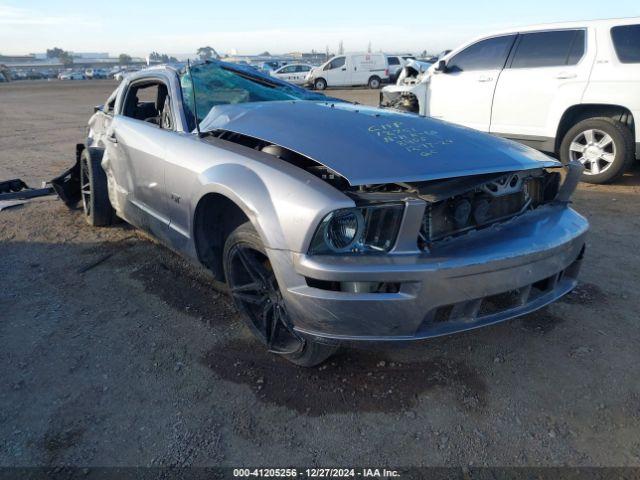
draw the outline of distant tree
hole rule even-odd
[[[64,51],[57,57],[64,66],[69,66],[73,64],[74,62],[73,56],[68,52]]]
[[[63,65],[68,66],[73,64],[73,58],[72,54],[65,50],[55,47],[51,49],[47,49],[46,54],[47,58],[58,59]]]
[[[57,47],[55,47],[51,49],[47,49],[46,53],[46,57],[49,58],[59,58],[66,53],[65,51]]]
[[[178,62],[177,58],[173,56],[170,56],[166,54],[161,54],[158,52],[154,51],[149,54],[149,60],[154,62],[169,63],[173,63]]]
[[[118,58],[119,60],[119,64],[122,65],[126,65],[131,63],[132,59],[133,58],[129,55],[124,53],[121,53]]]
[[[265,51],[261,53],[260,52],[259,56],[264,56],[269,57],[272,55],[267,51]]]
[[[202,47],[198,48],[197,53],[198,56],[203,60],[207,60],[213,58],[219,59],[219,56],[215,49],[209,46],[205,46],[207,47]]]
[[[424,49],[420,55],[421,58],[427,58],[428,55],[426,49],[425,50]]]

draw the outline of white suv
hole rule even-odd
[[[579,160],[585,167],[582,180],[593,183],[609,182],[622,175],[640,153],[640,17],[627,19],[589,21],[535,26],[499,32],[478,38],[454,50],[414,81],[385,87],[381,96],[381,105],[410,110],[509,138],[559,156],[562,161]]]

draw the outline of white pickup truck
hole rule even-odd
[[[414,75],[401,75],[397,84],[385,87],[381,93],[381,105],[442,119],[511,139],[559,156],[562,161],[579,160],[585,167],[582,180],[591,183],[610,182],[622,175],[636,158],[640,158],[640,17],[633,18],[550,24],[507,30],[477,38],[452,51],[425,72],[414,71]]]

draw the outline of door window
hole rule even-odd
[[[390,66],[399,65],[400,63],[398,57],[388,57],[388,65]]]
[[[295,66],[287,66],[283,68],[277,73],[293,73],[295,70]]]
[[[563,30],[559,31],[537,32],[521,34],[510,68],[529,68],[573,65],[577,64],[584,54],[585,44],[585,30]]]
[[[299,65],[297,66],[296,67],[296,72],[306,72],[310,71],[311,66]]]
[[[122,110],[122,115],[128,117],[153,124],[165,129],[171,130],[174,126],[170,99],[167,86],[163,83],[159,81],[147,81],[136,83],[130,86],[125,97],[125,101]]]
[[[447,70],[454,72],[465,71],[502,69],[505,63],[511,47],[514,41],[515,35],[508,35],[488,39],[480,41],[466,48],[451,58],[447,64]]]
[[[342,56],[343,57],[337,57],[332,60],[331,61],[324,70],[331,70],[343,67],[345,64],[346,57]]]
[[[616,26],[611,29],[611,34],[615,50],[619,60],[623,63],[640,63],[640,25],[626,25],[624,26]]]

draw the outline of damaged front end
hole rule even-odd
[[[437,257],[444,251],[456,251],[468,244],[473,244],[481,233],[487,231],[490,236],[513,222],[527,223],[529,218],[539,218],[542,207],[562,209],[575,188],[581,171],[581,165],[573,164],[566,168],[544,168],[506,173],[460,177],[426,182],[396,183],[350,187],[342,191],[357,204],[354,208],[333,212],[324,219],[314,235],[308,254],[312,257],[339,256],[345,259],[356,256],[376,262],[375,258],[399,258],[409,259],[412,255]],[[338,292],[353,293],[400,293],[404,285],[401,281],[379,279],[339,281],[308,277],[307,284],[312,287]],[[344,231],[360,231],[343,241]]]
[[[584,251],[588,222],[567,205],[583,168],[577,163],[565,167],[530,169],[494,174],[473,175],[432,181],[359,186],[343,192],[355,200],[356,208],[338,210],[341,217],[333,226],[320,225],[314,236],[316,242],[360,228],[361,234],[348,249],[338,251],[319,247],[313,241],[307,254],[294,255],[294,268],[302,278],[288,286],[291,304],[302,320],[297,329],[302,333],[320,338],[359,341],[400,341],[434,337],[489,325],[532,312],[558,299],[575,287]],[[389,238],[390,231],[394,236],[388,249],[365,248],[379,238]],[[391,207],[401,204],[403,212],[398,215]],[[363,224],[354,221],[362,211]],[[350,218],[344,212],[354,212]]]
[[[357,205],[388,204],[419,202],[423,210],[415,240],[417,248],[421,251],[428,251],[438,244],[452,240],[466,234],[488,228],[495,227],[543,206],[555,202],[568,200],[576,185],[580,174],[581,166],[572,164],[563,171],[559,168],[544,168],[506,173],[469,176],[424,182],[396,183],[380,185],[366,185],[348,189],[343,192],[353,198]]]
[[[390,85],[383,88],[380,93],[379,106],[404,112],[415,113],[424,115],[425,111],[423,103],[426,96],[429,75],[428,69],[432,64],[411,60],[403,67],[395,85]]]

